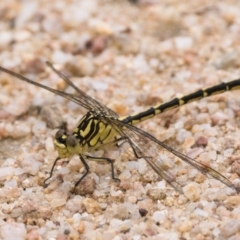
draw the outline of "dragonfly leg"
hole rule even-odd
[[[80,179],[75,183],[74,190],[72,191],[74,191],[77,185],[86,177],[89,172],[89,166],[85,160],[82,155],[79,155],[80,159],[82,162],[86,170],[86,171]]]
[[[53,173],[56,163],[62,158],[58,157],[57,157],[52,166],[49,177],[44,180],[44,188],[45,188],[50,184],[45,183],[52,177]]]
[[[107,161],[111,166],[111,171],[112,179],[116,181],[120,182],[120,179],[116,178],[114,172],[114,160],[113,160],[109,158],[98,157],[86,156],[89,160],[100,161]]]

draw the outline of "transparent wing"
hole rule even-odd
[[[213,169],[175,150],[169,146],[158,140],[154,137],[146,132],[132,125],[126,124],[122,122],[117,119],[104,119],[107,121],[113,126],[120,136],[126,137],[134,152],[137,158],[144,158],[154,170],[157,173],[179,192],[182,192],[182,188],[180,184],[176,180],[175,176],[170,172],[168,164],[163,160],[163,156],[160,154],[164,154],[164,150],[166,150],[179,158],[185,162],[191,165],[205,175],[209,175],[225,184],[227,186],[232,188],[236,190],[234,185],[225,177],[220,173]]]
[[[114,116],[116,119],[118,116],[118,114],[112,110],[108,108],[82,91],[75,86],[64,74],[55,69],[51,63],[47,62],[48,66],[50,66],[67,84],[71,86],[77,91],[78,95],[67,93],[57,90],[54,89],[29,79],[23,76],[0,66],[0,71],[6,72],[7,73],[17,78],[36,86],[40,87],[60,96],[61,96],[81,106],[90,111],[94,114],[100,114],[100,113],[105,115]]]
[[[86,104],[92,108],[90,110],[96,113],[100,113],[106,115],[112,116],[116,118],[118,117],[118,114],[114,111],[107,107],[91,97],[81,90],[75,85],[71,82],[69,78],[67,77],[61,72],[54,68],[54,67],[51,63],[47,61],[47,65],[61,78],[69,85],[77,91],[78,95],[68,94],[66,95],[70,96],[71,99],[68,99],[79,104],[80,105],[82,105],[83,100],[85,103]]]

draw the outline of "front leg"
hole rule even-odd
[[[58,161],[62,159],[59,157],[57,157],[52,166],[49,177],[44,180],[44,188],[45,188],[50,184],[45,183],[52,177],[55,166]]]

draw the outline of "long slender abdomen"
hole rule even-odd
[[[181,98],[175,98],[172,100],[163,104],[155,106],[150,108],[145,111],[132,115],[126,116],[128,117],[119,118],[119,120],[124,121],[122,122],[134,125],[147,119],[151,118],[156,115],[178,107],[194,101],[196,101],[203,98],[228,91],[240,89],[240,79],[239,79],[226,83],[222,83],[218,85],[208,88],[196,91],[196,92],[186,95]]]

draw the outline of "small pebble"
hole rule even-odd
[[[178,230],[184,233],[185,232],[189,232],[192,228],[192,222],[187,220],[183,222],[179,225],[178,229],[180,229]]]
[[[196,144],[199,146],[207,146],[208,142],[208,139],[206,137],[202,136],[200,136],[200,137],[196,139]]]
[[[183,188],[184,195],[191,201],[197,201],[199,199],[200,195],[200,190],[197,184],[191,183],[190,183],[184,187]]]
[[[240,224],[239,220],[231,219],[233,220],[230,220],[221,227],[221,231],[220,235],[221,235],[226,238],[228,238],[234,234],[240,231]]]
[[[157,211],[153,213],[153,217],[154,221],[160,223],[160,224],[165,221],[168,217],[168,210],[164,210],[160,211]]]
[[[26,238],[27,231],[24,224],[22,223],[10,222],[2,225],[0,229],[1,237],[2,235],[3,240],[25,240]]]
[[[75,189],[75,194],[85,196],[88,194],[93,194],[94,191],[96,187],[96,183],[94,179],[89,177],[88,177],[84,179],[83,179],[79,185],[78,183],[78,185]]]
[[[145,217],[147,215],[148,211],[145,209],[141,208],[140,210],[139,208],[139,214],[142,216],[140,217]]]
[[[86,210],[89,214],[93,214],[97,212],[101,212],[101,208],[98,202],[90,198],[86,198],[82,200],[82,202],[84,206],[86,209]]]
[[[78,231],[80,234],[84,234],[83,233],[85,229],[85,225],[83,221],[81,221],[78,226]]]
[[[156,188],[151,188],[153,189],[149,189],[147,192],[147,195],[154,200],[161,200],[166,198],[166,194],[163,190]]]

